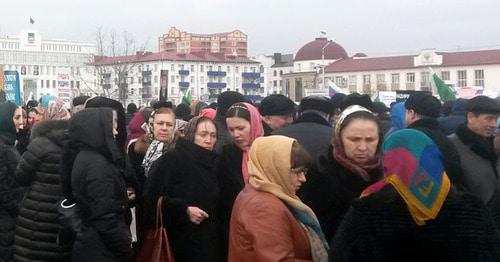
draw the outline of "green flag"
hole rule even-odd
[[[451,87],[447,85],[440,79],[436,73],[434,73],[433,76],[433,80],[437,89],[440,99],[444,102],[449,101],[456,100],[455,92],[453,91]]]
[[[182,103],[189,105],[191,105],[192,101],[192,99],[191,90],[189,89],[184,95],[182,98]]]

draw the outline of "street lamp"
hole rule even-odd
[[[332,42],[330,39],[322,48],[322,76],[323,88],[327,87],[326,86],[325,81],[325,69],[324,54],[325,48],[331,44]]]

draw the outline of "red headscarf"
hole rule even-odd
[[[261,116],[257,109],[252,105],[248,103],[242,103],[246,107],[250,114],[250,137],[249,144],[251,145],[255,139],[264,135],[264,130],[263,128]],[[243,152],[242,165],[242,171],[244,183],[247,184],[249,176],[248,175],[248,166],[247,166],[249,158],[249,154],[250,146],[247,150]]]

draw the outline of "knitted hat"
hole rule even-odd
[[[327,114],[331,114],[333,110],[332,106],[328,98],[321,96],[309,96],[302,99],[299,106],[299,112],[303,112],[307,110],[316,110]]]
[[[486,96],[476,96],[468,101],[466,108],[466,112],[483,113],[500,114],[500,102],[497,100],[490,98]]]
[[[441,112],[441,102],[435,97],[431,95],[423,93],[417,93],[412,95],[405,101],[405,108],[414,110],[417,114],[428,117],[435,118],[439,117]]]
[[[294,112],[295,108],[295,103],[291,100],[285,96],[280,94],[273,94],[264,98],[261,102],[259,109],[259,111],[262,116],[273,115],[288,115]]]

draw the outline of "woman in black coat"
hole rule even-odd
[[[356,199],[345,216],[332,241],[330,261],[500,261],[500,236],[491,216],[482,203],[474,197],[458,190],[454,187],[444,170],[441,153],[437,145],[422,132],[411,129],[403,129],[390,135],[383,144],[385,178],[364,190],[360,198]]]
[[[117,146],[114,135],[118,133],[116,129],[116,114],[109,108],[89,108],[81,111],[74,115],[70,123],[69,134],[70,138],[69,147],[74,157],[66,157],[62,170],[67,170],[72,166],[71,173],[66,173],[63,182],[63,188],[66,198],[74,200],[81,211],[82,221],[82,228],[77,234],[72,253],[72,261],[126,261],[132,257],[131,240],[130,231],[126,221],[126,215],[129,211],[128,204],[127,190],[123,170],[123,155]]]
[[[15,172],[17,164],[19,160],[19,154],[14,146],[16,141],[16,134],[22,127],[22,114],[21,109],[11,102],[1,102],[0,105],[0,261],[12,261],[13,257],[14,231],[15,225],[15,221],[18,211],[18,206],[23,194],[22,190],[15,181]]]
[[[381,161],[379,155],[379,146],[382,141],[382,136],[378,118],[366,108],[356,105],[347,108],[342,112],[335,129],[333,143],[326,155],[320,156],[316,165],[311,168],[307,176],[307,181],[298,193],[299,197],[312,209],[317,216],[323,231],[327,240],[330,241],[348,209],[352,200],[358,197],[365,188],[382,178]]]
[[[67,130],[69,121],[59,120],[49,120],[38,123],[32,130],[31,141],[20,161],[16,171],[16,179],[19,185],[29,188],[22,202],[16,222],[15,247],[15,261],[31,261],[35,260],[48,261],[69,261],[71,249],[56,244],[57,235],[60,227],[57,210],[57,202],[63,198],[60,182],[59,166],[65,144],[68,140]]]
[[[184,132],[184,138],[178,139],[174,150],[165,154],[156,160],[146,181],[145,196],[151,214],[148,218],[154,218],[154,210],[159,197],[164,195],[165,201],[163,206],[164,222],[174,254],[175,260],[180,262],[187,261],[215,261],[216,255],[216,224],[215,213],[219,192],[216,176],[214,170],[216,155],[213,149],[216,139],[216,128],[214,123],[211,119],[203,117],[195,117],[188,124]]]

